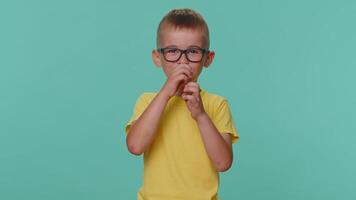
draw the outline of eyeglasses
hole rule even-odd
[[[164,48],[158,48],[157,50],[162,53],[165,60],[169,62],[177,62],[181,57],[183,53],[184,53],[188,61],[195,63],[201,62],[202,59],[204,54],[210,50],[206,49],[205,49],[197,47],[189,48],[184,50],[172,47],[168,47]]]

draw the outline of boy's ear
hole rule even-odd
[[[215,52],[213,51],[209,51],[209,52],[206,59],[204,63],[204,67],[206,67],[206,68],[212,63],[215,56]]]
[[[162,63],[160,57],[160,53],[155,49],[153,50],[152,51],[152,59],[154,63],[157,67],[161,67],[162,65]]]

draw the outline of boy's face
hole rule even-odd
[[[196,47],[201,48],[205,50],[203,33],[199,30],[179,29],[175,29],[166,27],[161,30],[160,44],[159,48],[177,48],[183,50]],[[213,51],[205,52],[200,62],[193,62],[194,60],[188,58],[194,58],[194,56],[187,58],[186,56],[187,54],[182,53],[181,57],[177,60],[173,62],[166,60],[162,52],[158,52],[156,49],[152,51],[152,57],[154,62],[156,66],[161,67],[168,78],[174,69],[183,65],[187,65],[191,67],[193,72],[193,81],[196,83],[203,67],[207,67],[211,64],[215,54]]]

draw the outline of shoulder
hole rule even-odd
[[[144,92],[140,94],[137,100],[137,102],[146,103],[150,102],[157,94],[156,92]]]
[[[223,103],[227,103],[227,98],[223,96],[219,95],[215,93],[209,92],[204,90],[203,93],[203,98],[206,102],[210,104],[214,104],[215,106],[219,105]]]
[[[202,99],[204,106],[204,107],[209,115],[210,116],[214,118],[214,117],[218,115],[218,113],[225,112],[227,107],[229,107],[227,98],[218,94],[205,91],[203,91]]]

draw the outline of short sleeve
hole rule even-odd
[[[213,121],[215,126],[221,134],[223,133],[227,133],[231,134],[232,138],[232,143],[236,143],[239,138],[240,138],[237,132],[237,129],[233,120],[232,116],[228,103],[226,99],[224,99],[224,100],[220,102],[214,115],[212,121]]]
[[[139,118],[142,113],[143,113],[147,106],[147,102],[146,97],[147,95],[144,93],[140,95],[136,101],[134,108],[133,113],[130,119],[126,124],[125,129],[126,135],[127,135],[131,126],[133,122]]]

